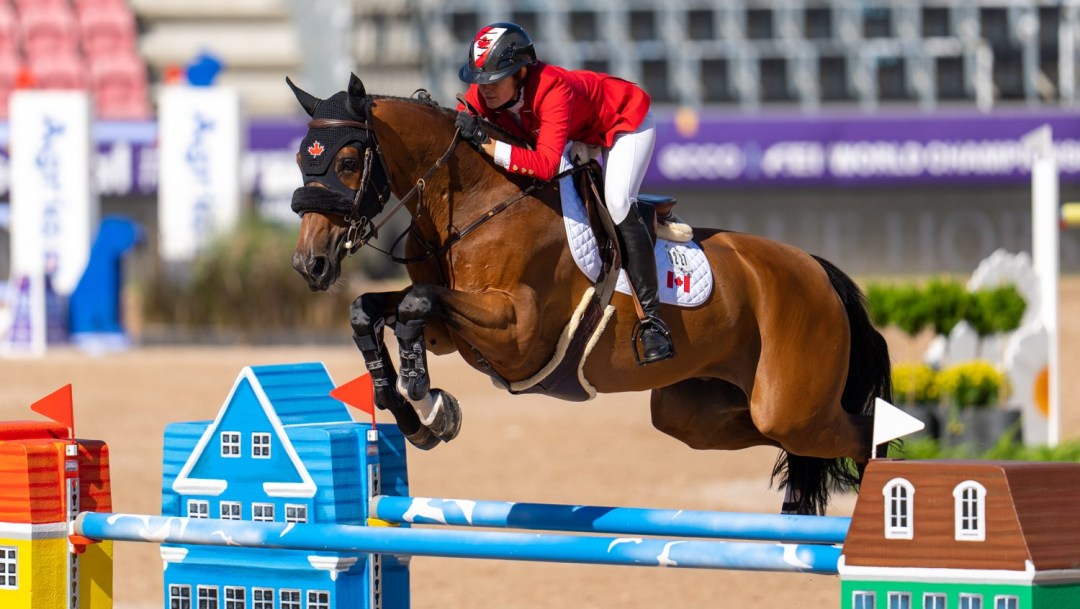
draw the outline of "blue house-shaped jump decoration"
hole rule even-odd
[[[381,468],[367,470],[361,464],[370,425],[353,421],[344,405],[328,395],[335,385],[321,362],[243,368],[215,420],[169,424],[165,430],[162,489],[162,516],[298,523],[363,524],[367,516],[367,497],[376,492],[407,496],[403,439],[395,428],[378,428],[379,452],[384,455]],[[386,556],[371,559],[365,554],[198,546],[166,544],[160,548],[164,566],[164,608],[169,609],[339,609],[359,607],[406,608],[409,604],[407,558]]]

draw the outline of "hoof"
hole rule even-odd
[[[430,382],[427,374],[418,375],[409,377],[400,376],[400,382],[404,385],[406,397],[411,401],[420,401],[426,398],[430,392]]]
[[[434,420],[428,427],[432,433],[444,442],[448,442],[456,438],[460,430],[462,418],[459,402],[449,393],[437,388],[432,390],[432,396],[441,404]]]
[[[412,445],[421,450],[429,450],[440,444],[440,439],[426,427],[421,426],[417,431],[411,434],[404,434],[406,438]]]

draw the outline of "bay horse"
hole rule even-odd
[[[369,95],[354,74],[347,88],[324,100],[303,91],[285,79],[312,120],[297,157],[306,184],[294,193],[293,208],[302,218],[292,264],[313,290],[327,290],[339,276],[342,261],[374,234],[373,220],[394,194],[411,216],[402,259],[412,284],[399,291],[362,294],[351,306],[353,337],[374,380],[376,405],[391,412],[408,440],[424,450],[455,437],[462,422],[457,401],[445,391],[429,387],[425,351],[443,355],[455,351],[473,367],[508,385],[536,376],[564,345],[566,330],[593,284],[574,264],[561,217],[559,185],[507,172],[469,144],[459,145],[454,112],[427,99]],[[824,514],[831,492],[856,488],[871,452],[874,397],[890,398],[890,362],[886,342],[871,324],[860,288],[833,264],[785,244],[749,234],[695,227],[692,236],[707,258],[717,285],[705,303],[693,308],[662,306],[678,356],[640,368],[632,355],[631,338],[637,317],[631,297],[615,293],[609,322],[595,337],[580,374],[600,393],[650,390],[652,425],[696,449],[740,449],[763,444],[781,448],[772,476],[786,492],[785,512]],[[400,375],[392,365],[382,336],[387,323],[393,327],[399,344]]]

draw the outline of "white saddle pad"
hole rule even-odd
[[[654,249],[657,265],[660,302],[688,307],[701,305],[711,294],[713,287],[713,276],[707,259],[699,245],[693,242],[680,243],[658,239]],[[571,251],[578,267],[594,283],[600,274],[601,263],[597,241],[589,224],[584,205],[573,183],[571,176],[561,179],[560,189],[564,222]],[[616,290],[625,294],[630,294],[629,282],[625,270],[620,269]],[[569,166],[564,158],[563,169]]]

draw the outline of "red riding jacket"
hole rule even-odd
[[[606,74],[581,70],[574,71],[538,62],[528,68],[522,92],[523,104],[520,111],[520,125],[509,110],[498,111],[487,108],[476,84],[471,85],[464,98],[486,119],[534,146],[534,151],[513,145],[509,170],[547,180],[557,173],[561,157],[568,141],[577,141],[609,148],[617,134],[636,130],[650,109],[651,97],[635,84]],[[466,109],[460,103],[458,110]]]

